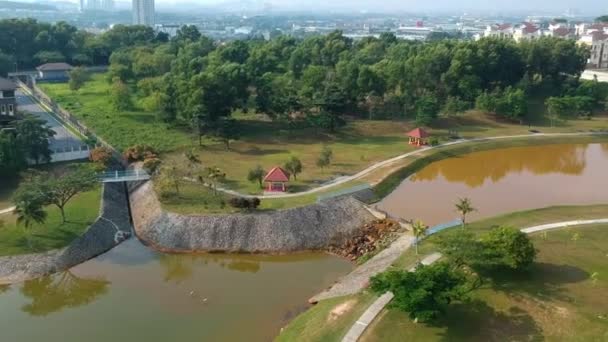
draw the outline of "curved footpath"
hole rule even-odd
[[[120,183],[104,183],[99,217],[88,229],[84,234],[76,239],[65,248],[44,253],[35,254],[0,257],[0,284],[11,284],[63,271],[106,252],[119,244],[131,235],[131,226],[129,217],[127,193],[124,184]]]
[[[345,336],[343,337],[342,342],[356,342],[362,336],[366,329],[374,320],[392,299],[394,297],[393,293],[389,291],[384,294],[374,301],[351,327]],[[521,231],[528,234],[555,229],[595,224],[608,224],[608,219],[595,219],[593,220],[579,220],[562,222],[540,225],[522,229]],[[430,265],[442,258],[440,253],[434,253],[423,259],[421,263],[425,265]],[[411,272],[415,270],[415,266],[409,270]]]
[[[1,209],[0,211],[0,215],[9,213],[13,211],[14,211],[15,207],[13,206],[14,207],[10,207],[5,209]]]
[[[184,253],[193,252],[234,252],[257,253],[283,253],[310,250],[322,250],[334,243],[341,244],[366,224],[373,220],[374,216],[366,208],[364,204],[350,196],[302,207],[275,211],[212,215],[182,215],[164,211],[157,198],[151,181],[131,187],[131,207],[134,229],[140,239],[160,251]]]
[[[218,187],[217,190],[230,195],[248,198],[255,197],[262,199],[269,199],[286,198],[302,196],[312,194],[323,191],[342,184],[362,178],[372,172],[408,157],[423,153],[428,151],[466,143],[502,140],[526,138],[545,137],[578,136],[608,135],[608,132],[603,131],[601,132],[589,132],[567,133],[534,133],[519,135],[501,136],[467,139],[462,139],[442,144],[435,146],[431,146],[415,150],[374,164],[352,176],[342,177],[338,180],[306,191],[293,193],[284,193],[268,195],[255,195],[243,194],[233,190]]]

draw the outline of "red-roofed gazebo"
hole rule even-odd
[[[289,181],[289,173],[280,167],[275,167],[270,170],[264,178],[266,185],[265,189],[269,192],[287,192],[287,187],[286,185]]]
[[[412,145],[420,146],[428,144],[427,143],[427,139],[430,135],[424,130],[421,128],[416,128],[408,133],[409,140],[409,144]]]

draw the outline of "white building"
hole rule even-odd
[[[508,24],[502,24],[498,25],[488,25],[486,29],[483,34],[483,37],[498,38],[506,38],[510,39],[513,38],[514,31],[512,25]]]
[[[155,7],[154,0],[132,0],[133,16],[133,25],[143,25],[153,27],[155,24]]]
[[[519,42],[523,40],[532,40],[540,38],[542,36],[542,32],[539,27],[533,24],[528,22],[524,22],[524,23],[518,26],[514,30],[513,37],[515,41]]]
[[[599,31],[595,30],[583,36],[579,40],[579,44],[584,45],[590,47],[591,54],[588,63],[588,67],[594,69],[604,69],[608,68],[608,34],[603,31]]]

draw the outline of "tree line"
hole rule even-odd
[[[36,164],[49,162],[51,158],[51,153],[49,144],[49,139],[55,135],[54,131],[48,127],[44,121],[28,115],[25,119],[16,121],[15,127],[0,129],[0,175],[4,177],[12,177],[28,167],[28,161],[32,161]]]
[[[528,98],[537,93],[549,96],[561,96],[580,86],[579,76],[585,68],[589,50],[577,45],[575,41],[548,37],[519,43],[503,39],[483,39],[476,41],[443,40],[424,42],[398,40],[393,34],[385,33],[378,38],[369,37],[356,42],[337,31],[325,36],[315,36],[300,40],[284,35],[268,41],[252,39],[244,41],[216,42],[204,36],[193,26],[185,26],[168,42],[119,49],[112,54],[108,80],[118,85],[128,84],[139,93],[149,110],[157,112],[163,121],[190,125],[195,132],[223,137],[234,136],[231,114],[234,110],[253,111],[268,114],[272,119],[320,127],[333,132],[343,124],[345,115],[355,115],[371,119],[396,119],[405,117],[415,119],[422,125],[429,125],[441,114],[453,114],[476,108],[495,113],[515,121],[522,121],[526,115]],[[116,96],[124,93],[117,85]]]
[[[139,45],[160,43],[168,41],[168,36],[163,33],[155,33],[152,28],[141,26],[134,26],[116,25],[111,29],[100,35],[95,35],[79,29],[65,22],[61,21],[54,24],[39,22],[34,19],[5,19],[0,21],[0,76],[4,76],[9,72],[17,70],[29,70],[41,64],[53,62],[65,62],[77,65],[107,65],[112,53],[120,48]]]

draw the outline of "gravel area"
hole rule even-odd
[[[344,241],[362,226],[374,219],[361,202],[350,197],[346,197],[298,208],[266,212],[258,212],[238,214],[201,216],[193,215],[180,215],[163,211],[153,189],[152,183],[148,182],[134,189],[131,194],[131,206],[135,230],[139,238],[161,251],[182,252],[190,252],[194,251],[209,252],[282,253],[309,250],[325,249],[329,244]]]
[[[100,216],[92,226],[81,236],[73,241],[68,247],[46,253],[0,257],[0,284],[9,284],[23,281],[62,271],[70,268],[106,252],[123,241],[131,235],[131,226],[129,218],[128,205],[124,183],[105,183],[103,191]]]

